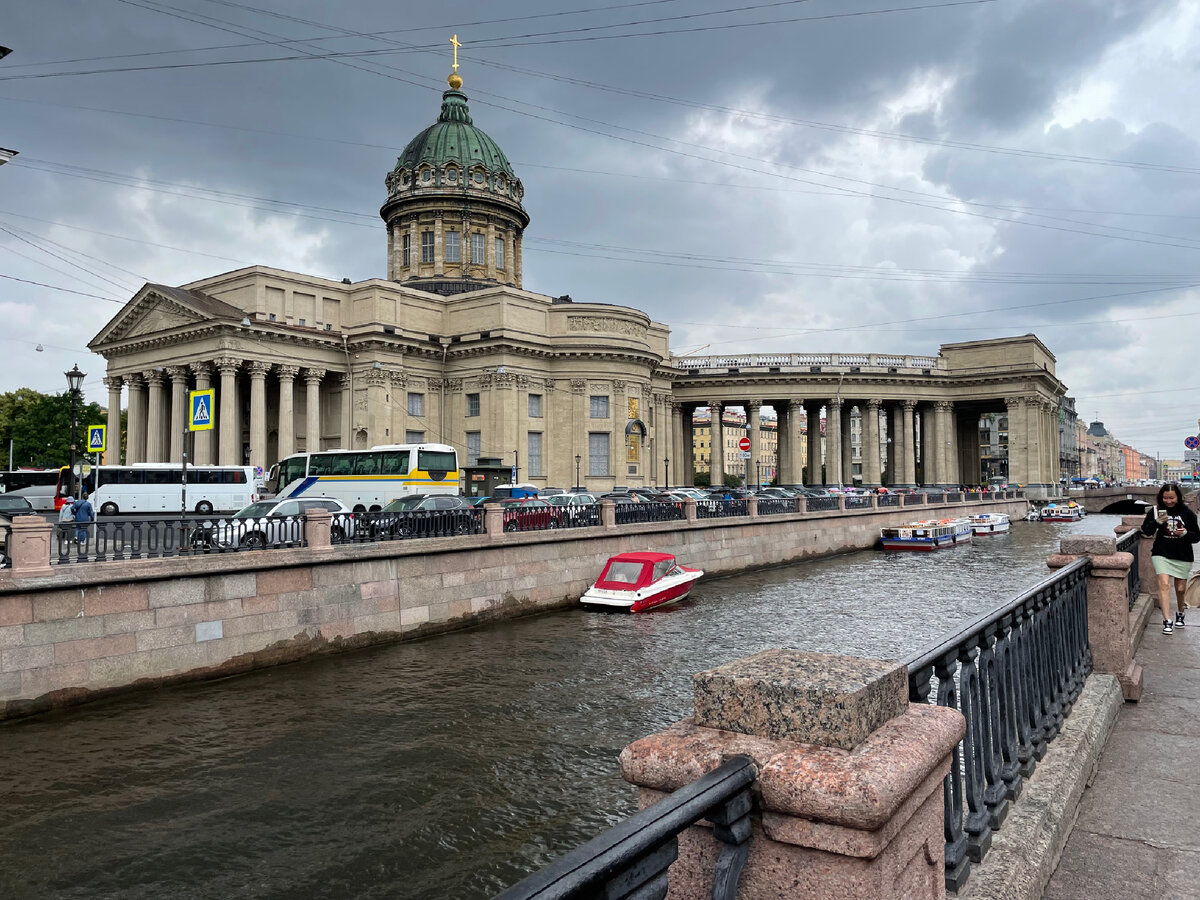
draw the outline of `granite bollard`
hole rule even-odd
[[[949,772],[952,754],[965,733],[965,721],[957,710],[908,702],[906,669],[896,662],[784,650],[768,650],[694,676],[695,716],[629,745],[620,755],[624,778],[639,788],[639,802],[643,809],[741,753],[752,757],[759,772],[755,790],[760,802],[737,896],[743,900],[840,897],[877,900],[944,897],[943,781]],[[709,896],[719,847],[705,822],[680,834],[678,859],[670,869],[669,899]]]

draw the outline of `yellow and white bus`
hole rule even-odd
[[[377,446],[367,450],[336,450],[293,454],[272,467],[266,488],[279,498],[330,497],[340,500],[356,512],[377,511],[393,500],[412,494],[460,494],[458,456],[454,446],[422,443]]]

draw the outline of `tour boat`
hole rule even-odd
[[[881,528],[881,542],[885,550],[904,550],[931,551],[942,547],[953,546],[955,542],[955,527],[951,520],[940,521],[921,521],[893,527]]]
[[[1069,501],[1068,503],[1062,504],[1051,503],[1041,509],[1040,518],[1042,522],[1070,522],[1080,520],[1083,515],[1082,507],[1074,501]]]
[[[582,605],[589,607],[622,610],[636,613],[677,601],[686,597],[697,580],[704,574],[702,570],[680,566],[672,554],[652,552],[633,552],[619,554],[610,558],[596,582],[579,598]]]
[[[970,516],[969,520],[974,535],[991,535],[1009,532],[1010,520],[1008,515],[1000,513],[987,513]]]
[[[971,542],[973,535],[973,528],[970,519],[966,517],[961,517],[950,520],[954,528],[954,540],[955,544],[959,544]]]

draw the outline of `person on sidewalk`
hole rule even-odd
[[[1177,483],[1166,483],[1159,490],[1155,506],[1148,511],[1141,527],[1142,534],[1155,537],[1151,552],[1153,565],[1157,577],[1159,605],[1164,618],[1163,634],[1171,634],[1175,628],[1185,626],[1185,597],[1188,578],[1194,558],[1192,545],[1200,540],[1200,527],[1196,514],[1183,503],[1181,489]],[[1177,611],[1172,622],[1170,598],[1172,580],[1174,581],[1177,604]]]
[[[90,524],[95,521],[95,515],[93,507],[89,500],[87,490],[82,490],[79,499],[72,504],[73,517],[75,524],[75,542],[85,549],[88,541],[88,533]]]

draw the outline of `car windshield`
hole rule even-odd
[[[392,501],[382,509],[386,512],[397,512],[414,510],[424,497],[420,495],[412,495]]]
[[[261,517],[272,513],[279,504],[278,501],[260,501],[251,504],[241,510],[235,514],[235,518],[252,518]]]
[[[27,511],[31,510],[31,505],[28,500],[22,497],[6,497],[0,494],[0,512]]]

